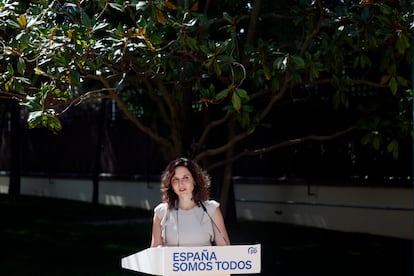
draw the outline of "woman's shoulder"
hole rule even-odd
[[[156,206],[154,207],[154,211],[156,214],[163,215],[168,209],[168,203],[164,202],[160,203]]]
[[[209,205],[216,207],[219,207],[220,205],[220,203],[215,200],[206,200],[208,201],[204,201],[204,203],[206,206]]]
[[[213,213],[215,209],[219,207],[220,205],[220,203],[214,200],[206,200],[208,201],[204,201],[203,203],[208,211],[209,213]]]

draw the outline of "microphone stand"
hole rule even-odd
[[[226,239],[222,233],[220,229],[215,222],[208,212],[204,204],[200,201],[200,205],[203,209],[206,214],[207,214],[211,221],[214,226],[220,234],[226,245],[229,245],[228,241]]]
[[[174,207],[176,211],[176,215],[177,229],[177,247],[179,247],[179,229],[178,210],[179,209],[178,206],[178,199],[175,200],[175,205]]]

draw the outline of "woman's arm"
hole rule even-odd
[[[156,247],[161,246],[163,245],[161,233],[161,224],[160,220],[155,213],[154,213],[152,229],[152,234],[151,247]]]
[[[216,227],[213,225],[215,240],[216,245],[221,246],[230,245],[230,241],[229,238],[224,221],[224,219],[220,209],[218,208],[217,207],[212,217],[213,221],[218,226]],[[220,233],[218,229],[220,229],[221,233]]]

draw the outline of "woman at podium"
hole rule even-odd
[[[230,242],[222,214],[219,208],[219,202],[209,199],[210,176],[195,162],[186,158],[179,158],[170,162],[162,173],[161,180],[161,188],[162,202],[154,208],[151,247],[166,246],[208,246],[213,244],[218,245],[230,245]]]

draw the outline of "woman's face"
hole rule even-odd
[[[171,179],[171,184],[174,191],[179,197],[182,196],[188,195],[188,196],[192,197],[192,193],[194,189],[194,180],[190,172],[187,168],[183,166],[180,166],[175,168],[175,172],[173,177]]]

